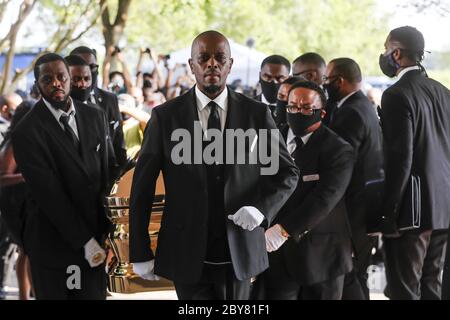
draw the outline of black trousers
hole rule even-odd
[[[107,277],[104,264],[94,268],[84,267],[80,269],[79,276],[80,274],[79,288],[74,288],[76,273],[71,270],[64,268],[50,268],[39,265],[30,260],[32,279],[37,300],[106,300]]]
[[[250,291],[250,279],[241,281],[236,278],[231,264],[218,265],[204,264],[204,266],[201,278],[199,282],[194,284],[190,284],[174,283],[177,295],[179,300],[248,300]]]
[[[388,285],[388,293],[390,298],[396,300],[438,300],[441,298],[442,284],[440,277],[443,267],[443,258],[446,250],[447,234],[447,230],[421,231],[410,230],[403,233],[397,238],[388,238],[384,237],[384,246],[386,269],[386,274]]]
[[[258,279],[260,287],[264,283],[264,299],[271,300],[341,300],[344,283],[344,275],[339,276],[336,278],[327,280],[323,282],[305,285],[300,283],[290,275],[283,259],[278,252],[274,252],[270,260],[270,268],[263,273]]]
[[[346,274],[345,279],[342,300],[370,300],[370,291],[367,285],[368,275],[367,270],[371,263],[372,251],[377,243],[377,237],[366,237],[358,243],[362,244],[355,250],[353,260],[354,269],[350,273]]]

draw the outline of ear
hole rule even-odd
[[[189,58],[188,63],[190,67],[191,72],[194,73],[193,61],[192,58]]]
[[[400,65],[400,62],[403,57],[403,55],[400,49],[398,48],[397,48],[391,53],[393,58],[396,63]]]
[[[234,59],[232,58],[230,58],[229,70],[228,75],[231,71],[231,69],[233,65]]]
[[[327,112],[323,109],[322,108],[320,114],[322,120],[324,118]]]

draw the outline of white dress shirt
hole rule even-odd
[[[45,104],[56,120],[62,129],[64,130],[64,126],[60,121],[60,117],[63,115],[69,116],[69,120],[68,123],[74,132],[77,138],[79,139],[78,131],[75,116],[76,111],[73,102],[73,100],[69,97],[70,104],[70,108],[67,112],[63,111],[64,110],[54,108],[48,101],[43,98],[43,100]]]
[[[416,65],[413,66],[409,67],[408,67],[404,69],[398,74],[397,79],[398,80],[400,80],[403,76],[406,73],[413,70],[420,70],[420,67]]]
[[[296,142],[295,141],[295,136],[291,128],[289,128],[287,138],[287,149],[289,153],[289,154],[293,155],[292,154],[295,150],[297,146]],[[313,132],[311,132],[301,137],[302,140],[305,146],[308,141],[313,133]]]
[[[196,101],[198,113],[198,115],[203,131],[206,132],[208,124],[208,120],[210,113],[210,108],[207,106],[209,102],[213,101],[219,106],[218,111],[220,119],[222,133],[224,131],[227,114],[228,106],[228,88],[226,87],[215,99],[211,99],[202,92],[195,86]]]

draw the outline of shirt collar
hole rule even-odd
[[[44,103],[55,118],[59,123],[59,121],[61,116],[64,115],[68,116],[72,115],[75,116],[76,112],[73,101],[69,96],[70,105],[69,110],[66,112],[60,109],[57,109],[52,106],[45,98],[42,98],[42,99]]]
[[[261,93],[261,102],[266,104],[269,105],[276,105],[276,103],[272,103],[268,102],[263,93]]]
[[[290,144],[294,142],[295,136],[291,128],[289,128],[287,138],[287,144]],[[314,132],[314,131],[309,133],[304,136],[301,137],[302,140],[305,145],[309,140],[311,136]]]
[[[352,92],[340,100],[339,101],[336,107],[339,108],[340,108],[347,99],[351,96],[357,92],[358,91],[354,91]]]
[[[404,69],[399,73],[397,77],[398,79],[398,80],[402,78],[404,74],[410,71],[415,70],[420,70],[420,67],[416,65],[412,66],[411,66]]]
[[[199,111],[201,111],[207,106],[209,102],[214,101],[222,110],[227,111],[228,94],[228,90],[227,86],[215,99],[211,99],[204,94],[198,87],[199,86],[195,86],[195,91],[197,103],[197,107]]]

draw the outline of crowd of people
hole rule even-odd
[[[378,60],[382,73],[398,81],[381,94],[375,90],[362,92],[362,70],[356,61],[348,57],[334,58],[327,63],[318,52],[303,53],[292,62],[280,55],[270,55],[261,63],[259,90],[249,90],[237,82],[227,86],[227,77],[233,65],[228,39],[217,31],[204,31],[193,40],[190,60],[169,69],[168,55],[158,55],[148,48],[140,49],[136,75],[132,77],[120,48],[110,48],[118,68],[108,63],[103,70],[105,82],[99,89],[99,67],[95,51],[85,46],[76,47],[66,58],[52,52],[39,57],[34,66],[35,84],[28,98],[12,93],[0,96],[0,211],[0,289],[3,285],[3,268],[16,247],[19,253],[16,269],[21,299],[106,299],[107,289],[105,239],[112,229],[105,213],[104,199],[125,172],[135,168],[130,199],[129,251],[134,272],[146,280],[157,280],[161,276],[173,281],[178,299],[369,300],[368,269],[376,257],[385,263],[387,284],[384,293],[391,299],[420,300],[450,298],[450,257],[444,262],[450,219],[448,192],[450,188],[450,92],[446,87],[428,77],[422,64],[425,42],[421,33],[413,27],[405,26],[390,31]],[[165,205],[156,253],[151,250],[148,229],[156,181],[161,171],[164,177]],[[254,141],[243,144],[246,156],[259,158],[254,162],[227,162],[239,156],[227,147],[227,130],[260,132]],[[264,131],[278,133],[266,145],[272,158],[276,155],[277,171],[272,174],[261,174],[266,163],[256,155],[253,147]],[[184,143],[195,145],[196,129],[203,131],[201,146],[182,156],[183,162],[174,162],[173,153],[177,147],[174,132],[184,128],[190,135]],[[222,161],[207,162],[203,156],[218,144],[212,155],[223,154]],[[69,268],[79,272],[79,281],[69,286]],[[142,67],[146,58],[152,62],[153,70],[147,73]]]

